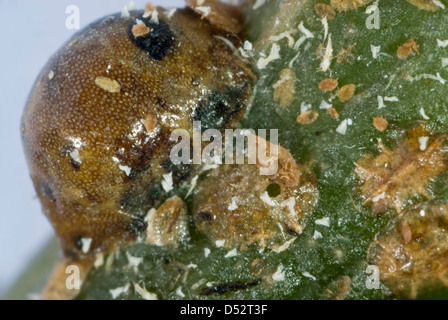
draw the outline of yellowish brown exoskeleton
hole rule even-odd
[[[199,182],[194,198],[193,215],[197,228],[218,246],[222,246],[229,249],[234,248],[247,249],[249,245],[255,245],[263,249],[267,248],[277,252],[285,251],[302,232],[305,226],[306,219],[313,211],[318,199],[317,179],[309,166],[298,164],[288,150],[278,145],[276,155],[272,153],[273,145],[262,138],[257,136],[252,136],[259,149],[273,157],[278,164],[278,169],[271,174],[262,174],[259,168],[266,168],[266,162],[257,160],[255,164],[224,164],[209,172],[205,178]]]
[[[399,214],[405,207],[422,200],[431,200],[432,196],[428,185],[440,174],[446,170],[448,159],[446,151],[446,135],[435,136],[429,133],[423,125],[419,125],[407,131],[398,141],[398,145],[393,148],[388,148],[383,142],[379,142],[381,151],[375,158],[368,153],[360,159],[355,170],[358,180],[357,192],[361,197],[363,205],[369,207],[374,214],[382,214],[393,209]]]
[[[395,218],[378,234],[368,250],[368,263],[379,267],[381,282],[388,287],[396,298],[413,299],[448,286],[448,243],[447,239],[448,221],[447,214],[448,206],[446,201],[436,201],[432,200],[412,207]]]
[[[193,121],[200,121],[206,126],[218,129],[232,128],[241,117],[247,104],[253,75],[245,64],[233,55],[233,49],[242,43],[238,35],[241,31],[237,8],[214,1],[201,1],[211,11],[203,12],[190,0],[186,9],[165,10],[148,3],[144,11],[127,11],[100,19],[78,33],[55,54],[41,72],[30,95],[22,121],[22,137],[32,179],[45,213],[51,222],[60,240],[66,257],[70,259],[92,259],[97,252],[108,252],[146,236],[148,224],[145,218],[149,210],[160,206],[180,184],[189,180],[195,167],[191,165],[174,165],[170,159],[170,150],[176,142],[170,141],[170,133],[179,127],[192,133]],[[169,202],[180,208],[179,199]],[[153,217],[151,221],[166,221]]]

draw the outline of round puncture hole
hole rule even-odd
[[[277,183],[273,183],[269,185],[266,190],[271,198],[277,197],[281,192],[281,187]]]

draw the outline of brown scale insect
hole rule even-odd
[[[419,48],[416,42],[411,38],[411,39],[400,46],[397,50],[397,57],[401,60],[406,59],[412,53],[420,54]]]
[[[444,201],[431,201],[414,207],[404,212],[398,217],[393,220],[376,236],[376,240],[371,244],[368,253],[368,263],[378,266],[382,283],[388,287],[397,298],[415,299],[422,295],[427,294],[448,286],[448,204]]]
[[[318,112],[313,110],[308,110],[310,111],[306,111],[298,116],[296,119],[296,121],[297,123],[305,125],[310,124],[317,120],[317,119],[319,116]]]
[[[332,7],[336,10],[342,12],[353,10],[365,5],[366,5],[374,0],[331,0],[331,7]]]
[[[355,93],[356,87],[356,85],[354,84],[347,84],[337,91],[337,95],[340,101],[344,103],[350,101],[353,97]]]
[[[387,129],[388,125],[388,121],[385,119],[381,117],[377,117],[373,118],[373,125],[378,131],[383,132]]]
[[[162,246],[168,246],[175,247],[188,237],[188,219],[186,205],[180,197],[176,196],[167,200],[154,212],[149,212],[146,220],[148,220],[148,226],[146,238],[146,243]]]
[[[435,137],[429,134],[422,125],[408,131],[399,141],[398,145],[391,150],[380,141],[381,153],[375,157],[367,155],[360,159],[355,170],[359,183],[357,190],[361,196],[364,205],[369,206],[375,214],[385,213],[389,209],[395,209],[399,214],[412,198],[417,197],[425,199],[432,199],[427,190],[428,184],[447,168],[448,158],[444,147],[446,142],[446,135]]]
[[[218,36],[226,38],[236,46],[240,45],[237,9],[230,6],[215,6],[215,1],[206,1],[213,14],[209,17],[199,15],[191,9],[179,9],[170,16],[163,10],[152,7],[151,12],[158,10],[157,20],[142,11],[132,11],[127,19],[118,14],[98,20],[77,34],[55,54],[41,72],[30,95],[22,121],[22,137],[32,179],[45,213],[51,222],[61,242],[66,257],[74,259],[91,258],[96,253],[109,251],[131,242],[146,232],[147,224],[144,219],[149,208],[158,208],[169,195],[161,185],[163,174],[172,173],[174,188],[189,178],[194,168],[186,165],[174,166],[169,157],[173,143],[168,140],[173,129],[182,128],[192,132],[192,120],[201,120],[204,127],[220,129],[231,127],[238,121],[247,104],[250,88],[250,81],[246,66],[232,55],[232,51]],[[171,217],[161,214],[162,223]],[[218,20],[218,10],[225,19]]]
[[[349,58],[353,58],[354,56],[352,52],[353,48],[358,44],[355,43],[351,45],[347,48],[348,49],[343,48],[338,52],[336,61],[337,61],[338,64],[344,63],[343,62],[348,60]]]
[[[327,92],[332,91],[337,88],[338,84],[338,80],[336,79],[328,78],[321,81],[318,86],[321,91]]]
[[[431,0],[406,0],[410,3],[423,10],[431,11],[433,12],[437,11],[441,9],[441,7],[437,5]]]
[[[350,277],[348,276],[341,276],[332,282],[325,290],[323,294],[322,293],[320,299],[323,300],[334,300],[338,301],[345,300],[349,294],[351,290],[352,282]]]
[[[279,80],[273,85],[274,91],[274,101],[279,102],[280,106],[284,108],[290,105],[294,101],[295,97],[295,85],[297,78],[294,72],[290,69],[283,69],[279,74]]]
[[[331,118],[335,120],[339,118],[340,116],[340,115],[334,107],[331,108],[330,109],[329,107],[328,112]]]
[[[238,247],[243,250],[252,244],[273,249],[301,234],[305,224],[306,215],[311,214],[317,202],[318,197],[317,182],[315,176],[308,166],[297,164],[291,154],[279,145],[278,172],[272,175],[260,175],[259,169],[264,164],[222,165],[217,169],[212,171],[198,183],[197,192],[194,201],[193,215],[197,228],[214,242],[219,241],[228,249]],[[270,144],[258,137],[257,143]]]

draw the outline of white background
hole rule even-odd
[[[52,234],[52,229],[41,211],[39,202],[36,198],[29,176],[22,149],[19,129],[21,116],[27,97],[40,70],[55,51],[76,32],[66,29],[66,8],[70,5],[78,5],[80,12],[81,29],[99,17],[120,11],[128,3],[124,0],[0,0],[0,298],[26,267],[30,260],[36,255]],[[167,7],[183,7],[183,0],[152,0],[157,5]],[[135,0],[137,8],[143,8],[145,0]]]

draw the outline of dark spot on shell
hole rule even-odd
[[[75,245],[77,249],[82,250],[83,244],[82,242],[83,236],[78,236],[75,240]]]
[[[199,212],[196,218],[199,222],[211,221],[212,219],[212,218],[211,214],[207,212],[202,211],[200,212]]]
[[[150,208],[157,207],[160,203],[162,198],[165,193],[159,181],[155,181],[147,186],[143,192],[136,190],[131,189],[125,192],[121,198],[120,205],[124,212],[130,212],[134,215],[142,219]],[[142,184],[146,177],[142,176],[133,181],[136,184]]]
[[[73,145],[69,143],[65,145],[64,145],[61,152],[63,155],[63,156],[67,158],[71,166],[74,171],[79,171],[80,169],[81,163],[75,161],[71,155],[72,152],[76,150],[76,147]]]
[[[233,55],[229,48],[213,36],[218,35],[229,37],[192,12],[179,9],[173,19],[160,21],[157,25],[142,17],[143,11],[132,11],[130,19],[122,19],[118,13],[98,20],[78,33],[58,51],[44,68],[31,94],[23,118],[23,139],[33,181],[46,214],[56,230],[66,256],[76,259],[90,258],[97,252],[107,252],[134,242],[137,234],[144,228],[143,218],[150,208],[158,208],[168,197],[161,184],[164,174],[172,173],[175,188],[189,182],[187,177],[198,173],[194,166],[175,167],[165,160],[169,158],[171,123],[156,118],[166,113],[179,117],[179,124],[189,124],[202,99],[207,106],[207,97],[200,92],[222,92],[222,98],[228,102],[218,114],[236,121],[249,98],[250,81],[245,65]],[[96,77],[106,77],[119,83],[122,89],[118,92],[108,92],[95,83]],[[88,253],[83,253],[75,243],[80,235],[94,240]],[[233,117],[225,114],[227,108],[234,109],[235,103],[228,91],[240,92],[239,104],[235,109],[241,111]],[[148,27],[132,34],[132,27],[138,22],[138,18]],[[41,182],[46,182],[54,194],[55,203],[50,201],[51,191],[42,190]],[[230,128],[234,124],[224,122],[216,125],[218,129]],[[75,143],[73,137],[81,139],[82,146]],[[129,176],[121,167],[131,168]],[[184,105],[186,110],[179,110],[179,105]],[[82,64],[69,63],[77,60]]]
[[[134,178],[142,172],[146,171],[150,168],[151,162],[154,156],[154,151],[155,145],[151,139],[148,139],[148,135],[145,131],[141,131],[135,137],[122,136],[117,139],[114,144],[114,155],[120,162],[122,164],[132,168],[131,174],[130,178]]]
[[[53,202],[57,201],[54,195],[53,191],[49,185],[47,183],[43,182],[41,184],[41,191],[44,196],[49,199]]]
[[[300,234],[296,232],[286,223],[284,223],[284,225],[285,229],[288,234],[293,236],[295,237],[299,237],[300,235]]]
[[[80,169],[80,164],[72,159],[71,159],[70,163],[74,171],[79,171]]]
[[[160,20],[158,24],[152,22],[147,18],[140,17],[140,19],[151,31],[146,34],[142,36],[136,37],[132,34],[132,27],[136,24],[135,20],[129,27],[129,31],[128,32],[131,39],[134,43],[138,45],[141,49],[145,50],[150,57],[155,60],[160,60],[164,59],[170,49],[174,44],[174,36],[169,27],[164,21]]]
[[[192,78],[191,84],[196,87],[200,85],[201,83],[201,78],[198,76],[196,76]]]
[[[133,218],[127,228],[130,233],[136,235],[136,236],[140,236],[145,231],[147,227],[147,223],[143,220],[138,218]]]
[[[171,263],[171,259],[168,257],[161,257],[160,259],[163,263],[167,265]]]
[[[242,109],[245,102],[240,99],[244,96],[242,93],[245,89],[230,88],[230,89],[224,92],[213,91],[207,99],[200,101],[198,107],[195,111],[194,118],[195,121],[201,121],[202,127],[205,130],[213,128],[218,128],[224,124],[230,122]]]
[[[281,187],[277,183],[273,183],[269,185],[266,190],[271,198],[274,198],[281,194]]]
[[[173,162],[169,158],[165,160],[164,160],[161,165],[165,170],[167,173],[172,172],[173,176],[173,181],[174,185],[176,185],[182,181],[183,181],[191,175],[192,168],[191,165],[177,164],[173,164]],[[190,154],[192,154],[192,151],[190,151]]]

